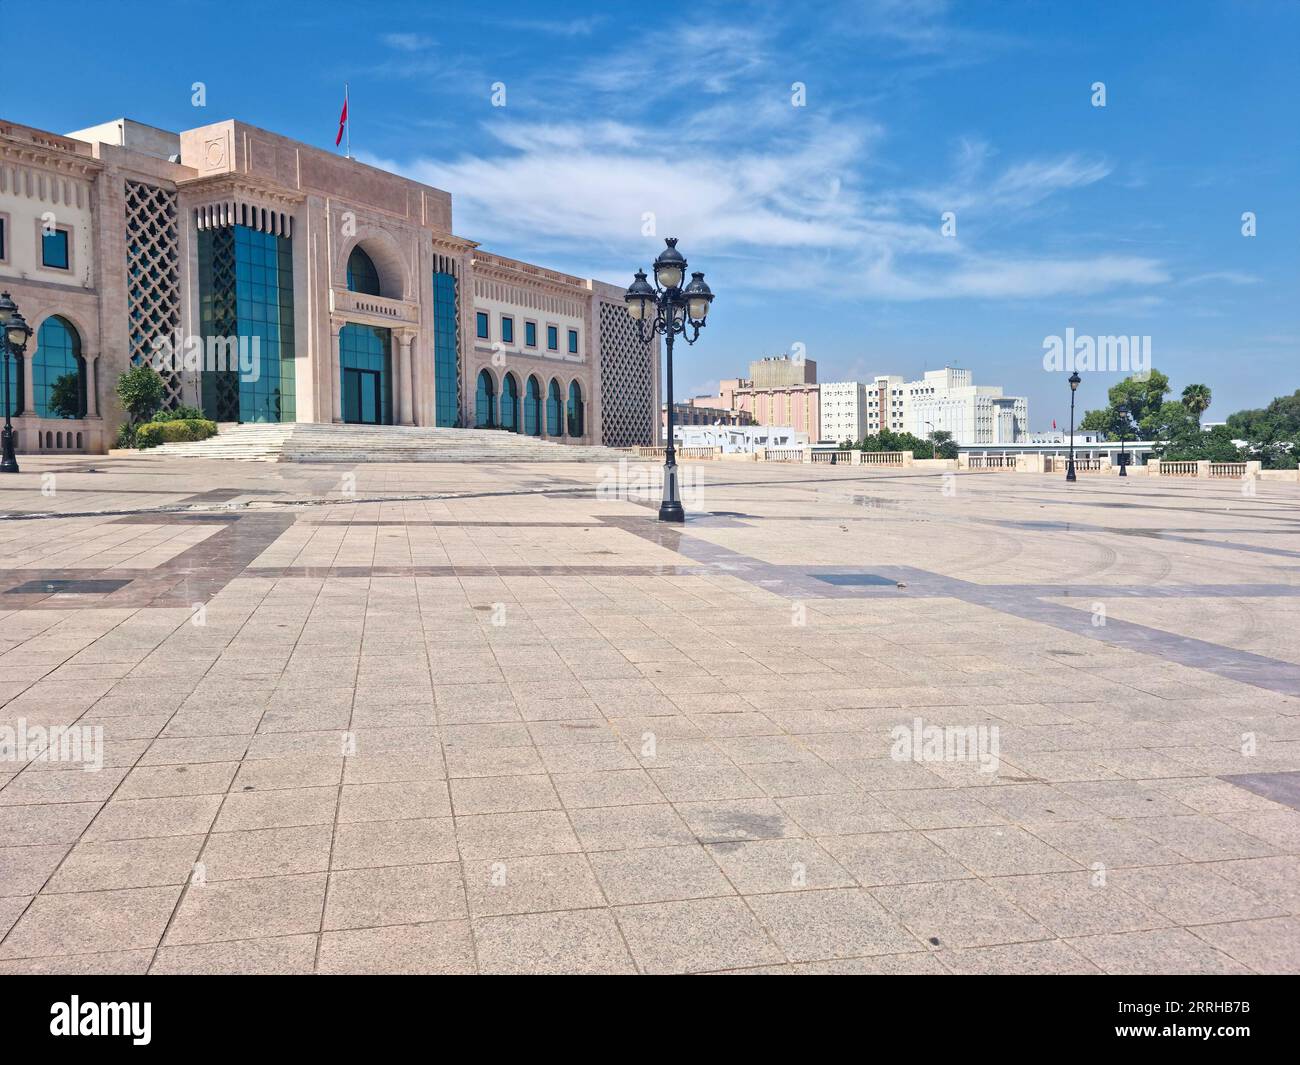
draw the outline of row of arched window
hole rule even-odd
[[[34,412],[38,417],[72,419],[85,417],[87,412],[87,371],[79,332],[66,318],[54,315],[45,319],[37,331],[35,349],[22,358],[11,362],[9,378],[9,411],[15,415],[25,412],[25,374],[32,373]]]
[[[584,435],[585,412],[581,384],[575,379],[569,383],[566,398],[558,379],[552,378],[543,393],[543,387],[537,375],[529,375],[521,393],[518,377],[512,372],[505,373],[499,390],[493,374],[487,369],[482,369],[477,380],[474,424],[476,428],[498,428],[533,436],[580,437]]]

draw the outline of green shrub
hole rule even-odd
[[[132,366],[119,376],[116,387],[117,396],[133,422],[139,423],[150,419],[163,403],[165,390],[162,378],[152,367],[142,363]]]
[[[119,449],[133,449],[137,447],[137,434],[138,426],[129,422],[121,425],[119,428],[115,443],[115,447]]]
[[[202,410],[192,406],[182,404],[171,410],[162,410],[156,413],[151,420],[156,423],[160,423],[183,420],[203,420],[205,416]]]
[[[202,419],[184,419],[182,420],[156,421],[139,426],[135,434],[136,446],[141,449],[151,448],[167,442],[198,441],[214,436],[218,432],[216,423]]]

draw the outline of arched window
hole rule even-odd
[[[350,291],[377,296],[381,295],[379,276],[371,257],[358,245],[351,252],[347,266],[347,287]]]
[[[563,435],[563,401],[561,389],[558,381],[553,378],[549,383],[546,409],[547,435],[559,437]]]
[[[485,369],[478,374],[475,407],[475,428],[491,428],[496,426],[496,398],[494,381],[490,372]]]
[[[519,393],[517,381],[513,374],[507,374],[503,381],[500,403],[500,427],[513,432],[519,432]]]
[[[541,389],[540,383],[535,376],[530,376],[527,381],[525,394],[524,413],[524,433],[531,436],[540,436],[542,431],[542,412]]]
[[[33,360],[34,403],[37,416],[47,418],[82,418],[86,412],[86,371],[79,334],[71,324],[59,316],[52,316],[43,323],[38,332],[37,347]]]
[[[576,379],[569,385],[567,411],[568,433],[569,437],[581,437],[584,433],[584,409],[581,386]]]

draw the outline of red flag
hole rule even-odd
[[[1054,419],[1052,423],[1052,430],[1056,430],[1057,427],[1055,419]]]
[[[338,132],[336,138],[336,147],[340,144],[343,138],[348,117],[348,97],[345,90],[345,99],[340,115]]]

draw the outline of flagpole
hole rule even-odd
[[[350,146],[350,114],[349,85],[345,80],[345,109],[347,113],[347,120],[345,123],[346,149],[346,158],[351,159]]]

